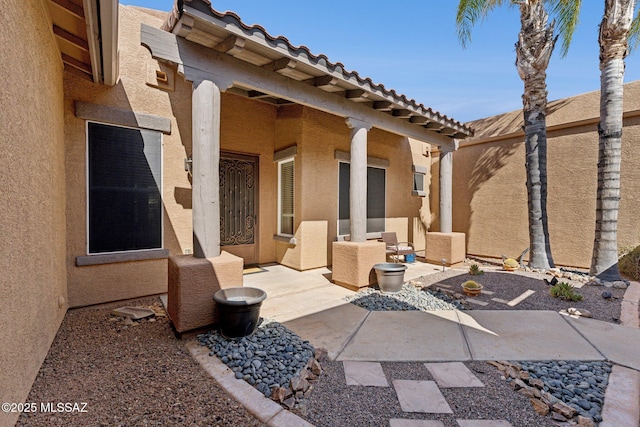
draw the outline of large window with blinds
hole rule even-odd
[[[132,251],[162,248],[162,137],[160,132],[87,122],[88,146],[88,254]]]
[[[278,234],[281,235],[293,236],[294,232],[294,178],[295,166],[294,159],[290,158],[279,162],[278,165]]]
[[[373,233],[385,231],[385,225],[386,209],[385,205],[386,193],[386,170],[382,168],[378,168],[369,166],[367,169],[367,233]],[[350,179],[350,164],[341,162],[339,166],[339,214],[338,235],[348,235],[350,232],[350,210],[349,201]]]

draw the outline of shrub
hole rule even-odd
[[[482,287],[481,285],[474,281],[470,280],[465,282],[464,282],[462,286],[465,288],[470,289],[477,289]]]
[[[519,263],[514,259],[512,258],[508,258],[503,262],[504,267],[511,268],[517,268],[519,267]]]
[[[635,280],[640,280],[640,246],[639,246],[629,251],[619,259],[618,264],[619,269],[620,273]]]
[[[478,276],[484,274],[484,271],[480,269],[479,265],[477,264],[472,264],[469,269],[469,274],[474,276]]]
[[[555,298],[559,298],[563,300],[572,301],[579,301],[583,299],[583,296],[575,292],[574,287],[569,284],[564,282],[560,282],[550,288],[550,292],[551,296]]]

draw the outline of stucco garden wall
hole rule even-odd
[[[45,13],[44,3],[37,0],[24,0],[19,7],[5,7],[3,13],[3,23],[0,27],[0,73],[3,77],[0,104],[5,106],[1,123],[0,180],[2,184],[2,201],[0,205],[0,259],[2,259],[0,297],[3,302],[0,318],[0,397],[2,402],[24,402],[67,309],[65,253],[65,197],[62,62]],[[0,425],[14,425],[19,413],[0,412]]]
[[[503,254],[516,257],[529,245],[528,232],[524,137],[520,129],[522,125],[521,110],[469,123],[476,129],[476,137],[462,143],[460,149],[454,153],[453,202],[453,230],[466,233],[468,254],[499,257]],[[593,248],[597,178],[599,95],[598,91],[550,103],[548,118],[548,210],[550,239],[553,256],[556,264],[589,268]],[[624,122],[620,212],[618,222],[618,244],[620,248],[637,246],[640,242],[640,230],[638,226],[638,212],[640,208],[640,80],[625,85],[625,118]],[[434,153],[434,171],[432,187],[437,193],[437,153]],[[431,204],[437,207],[437,197]]]

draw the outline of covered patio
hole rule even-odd
[[[332,282],[351,289],[369,286],[372,265],[385,261],[385,245],[377,240],[389,221],[386,205],[396,203],[394,190],[382,192],[383,202],[374,219],[369,205],[371,168],[398,168],[392,163],[399,150],[406,150],[412,142],[439,149],[439,232],[418,237],[427,241],[426,258],[433,261],[453,264],[464,260],[464,235],[452,231],[452,155],[460,140],[473,135],[470,128],[353,72],[345,70],[342,64],[330,62],[324,55],[314,55],[305,47],[293,46],[285,37],[273,37],[260,26],[248,26],[232,13],[218,13],[205,0],[178,2],[161,30],[142,24],[141,41],[157,62],[156,80],[149,83],[161,89],[178,76],[192,84],[191,111],[192,147],[189,161],[192,174],[193,257],[174,256],[169,259],[169,311],[175,321],[179,315],[170,300],[187,300],[193,289],[218,289],[242,284],[241,270],[248,258],[236,248],[225,245],[219,224],[226,223],[223,210],[217,201],[221,199],[221,158],[222,94],[231,94],[277,106],[300,106],[311,115],[321,113],[334,122],[338,132],[350,131],[349,151],[329,148],[334,166],[338,162],[347,164],[345,182],[340,181],[340,197],[329,192],[318,197],[298,188],[312,186],[311,182],[325,179],[327,154],[312,153],[319,144],[304,133],[288,143],[277,142],[272,156],[278,167],[278,185],[283,185],[282,174],[291,173],[288,198],[281,199],[284,189],[278,186],[278,222],[273,237],[277,262],[299,270],[332,265]],[[401,143],[372,154],[370,136],[375,131],[379,135],[393,135]],[[340,228],[334,228],[334,211],[328,217],[317,211],[318,199],[325,206],[334,206],[340,200]],[[421,155],[427,158],[427,167],[414,163],[412,175],[430,173],[430,148],[420,148]],[[256,215],[239,220],[264,231],[268,226]],[[418,224],[422,234],[430,227],[430,219]],[[386,187],[386,171],[375,181]],[[417,186],[414,196],[425,196],[424,188]],[[257,196],[274,197],[258,189]],[[343,120],[342,125],[335,121],[336,116]]]

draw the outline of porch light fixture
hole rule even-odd
[[[192,166],[193,162],[192,158],[189,157],[184,159],[184,169],[192,178]]]

